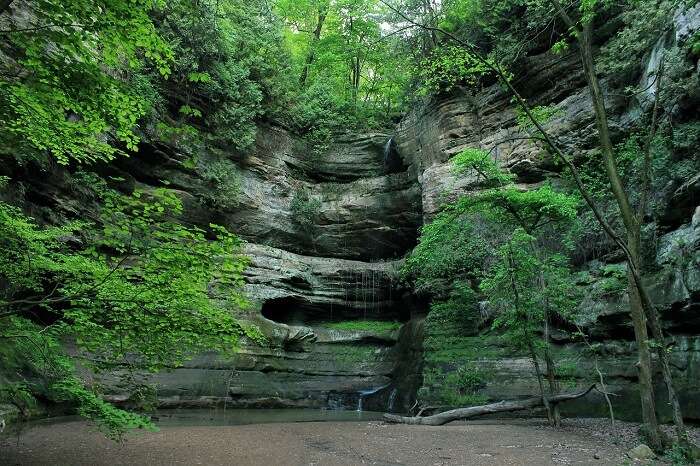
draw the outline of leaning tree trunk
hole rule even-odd
[[[680,404],[674,387],[667,355],[665,349],[665,340],[657,312],[650,299],[639,274],[641,261],[641,226],[624,190],[615,162],[603,96],[597,76],[592,51],[591,24],[585,24],[580,35],[580,51],[585,74],[591,93],[605,166],[611,185],[612,191],[617,202],[627,232],[629,253],[628,264],[630,280],[628,288],[630,299],[631,315],[634,322],[636,337],[640,353],[640,379],[642,378],[641,369],[649,371],[648,379],[649,387],[639,387],[649,391],[642,398],[650,397],[653,403],[653,389],[651,385],[652,370],[650,352],[645,336],[647,323],[657,344],[657,352],[672,411],[678,442],[685,443],[687,439]],[[662,448],[664,437],[656,421],[655,411],[652,416],[653,406],[646,405],[644,414],[655,421],[648,426],[650,439],[656,448]],[[637,332],[644,327],[642,336]]]
[[[416,425],[423,425],[440,426],[456,420],[463,420],[488,414],[517,411],[542,407],[547,403],[550,405],[556,405],[560,403],[577,399],[583,397],[596,387],[593,385],[581,392],[566,393],[547,398],[541,397],[534,397],[521,400],[506,400],[495,403],[484,405],[465,408],[460,408],[424,417],[407,417],[390,414],[384,414],[383,418],[386,422]]]
[[[592,31],[590,22],[580,25],[572,19],[558,0],[549,0],[567,26],[578,33],[580,55],[584,73],[589,90],[595,116],[603,162],[610,184],[611,191],[617,203],[627,235],[627,241],[624,247],[627,259],[629,280],[628,291],[630,302],[630,314],[634,327],[639,356],[639,381],[643,420],[647,431],[648,440],[656,450],[663,449],[664,435],[659,426],[656,415],[652,382],[652,374],[651,357],[648,342],[646,318],[655,312],[641,279],[640,268],[640,224],[631,206],[617,168],[607,117],[604,98],[598,78],[592,48]],[[666,380],[669,393],[675,395],[671,380]],[[594,212],[598,218],[600,213]]]
[[[328,12],[327,7],[319,6],[318,16],[317,20],[316,27],[313,33],[309,51],[305,61],[304,66],[299,81],[302,88],[304,87],[308,78],[309,70],[315,59],[315,48],[320,39],[323,26]]]
[[[663,334],[657,313],[653,306],[642,280],[635,258],[635,254],[630,251],[626,243],[609,224],[586,188],[574,163],[562,150],[535,116],[528,104],[511,82],[510,77],[496,64],[481,55],[479,51],[471,44],[463,40],[446,30],[418,23],[402,13],[385,0],[379,0],[385,5],[398,14],[405,20],[414,26],[433,31],[438,32],[468,50],[476,60],[497,75],[502,84],[510,91],[529,119],[541,135],[543,140],[558,159],[562,161],[571,172],[578,189],[597,221],[608,235],[625,255],[628,262],[628,268],[638,292],[641,301],[644,314],[649,320],[649,325],[655,338],[663,342]],[[663,345],[659,345],[659,357],[673,412],[677,435],[680,442],[687,443],[683,420],[679,402],[673,386],[670,369]],[[557,0],[549,0],[570,29],[580,33],[577,23],[573,22]],[[662,443],[663,436],[657,424],[656,429],[652,432],[658,443]],[[594,70],[592,76],[599,92],[600,90]],[[586,79],[591,78],[591,73],[586,73]],[[591,51],[589,46],[588,52],[592,59]],[[599,110],[599,106],[594,106],[595,110]],[[595,105],[595,96],[592,92]],[[655,411],[653,415],[655,420]]]

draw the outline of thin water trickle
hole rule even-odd
[[[358,398],[358,404],[357,411],[362,413],[363,409],[363,399],[369,396],[373,395],[386,388],[391,384],[387,384],[382,386],[370,389],[362,390],[358,392],[359,397]]]
[[[384,147],[384,151],[383,155],[384,159],[384,165],[387,166],[390,164],[390,157],[391,153],[392,145],[394,141],[393,136],[389,138]]]
[[[398,392],[397,388],[394,388],[391,392],[388,401],[387,411],[389,412],[393,412],[396,398]]]

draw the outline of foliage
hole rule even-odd
[[[460,280],[456,280],[452,283],[450,292],[446,299],[437,299],[431,304],[429,313],[426,324],[431,328],[430,335],[442,334],[443,331],[449,334],[454,333],[458,335],[468,335],[475,334],[478,330],[481,319],[480,310],[478,309],[477,298],[469,283]]]
[[[290,208],[293,215],[294,222],[305,232],[309,234],[313,232],[315,225],[320,213],[321,205],[321,201],[315,197],[311,196],[307,190],[303,188],[299,188],[295,192],[291,201]]]
[[[326,327],[335,330],[355,331],[379,333],[390,332],[399,329],[401,325],[399,322],[391,321],[363,320],[350,320],[352,321],[331,322],[322,324]]]
[[[242,272],[248,262],[240,253],[240,240],[221,227],[210,225],[210,232],[176,222],[183,207],[175,193],[165,188],[135,192],[128,197],[107,189],[93,177],[87,175],[85,180],[97,188],[102,201],[99,223],[76,222],[61,226],[40,226],[15,207],[0,202],[0,230],[1,234],[0,271],[3,284],[0,315],[1,337],[19,348],[30,343],[36,347],[25,355],[30,366],[49,380],[48,394],[53,400],[78,403],[79,412],[99,420],[106,429],[115,434],[132,427],[145,425],[142,419],[116,409],[105,403],[73,375],[73,366],[59,344],[60,339],[69,336],[80,347],[82,363],[96,371],[120,369],[131,380],[135,370],[156,371],[180,365],[195,352],[205,350],[232,351],[244,330],[236,322],[233,312],[247,303],[241,294]],[[43,328],[29,321],[30,314],[44,323]]]
[[[555,191],[548,183],[538,188],[527,190],[522,189],[514,185],[510,185],[497,189],[490,189],[471,197],[462,197],[455,205],[455,209],[465,211],[479,212],[483,217],[493,222],[498,222],[514,224],[528,232],[533,233],[545,227],[549,227],[566,231],[576,218],[578,201],[575,197],[565,193]]]
[[[479,277],[483,262],[487,253],[486,245],[482,239],[476,232],[476,228],[470,216],[456,209],[448,207],[442,212],[430,223],[422,227],[418,245],[414,249],[406,260],[401,272],[401,278],[412,283],[416,292],[445,298],[451,290],[455,277],[462,277],[466,279]]]
[[[562,114],[562,110],[553,106],[534,106],[529,109],[530,113],[539,124],[544,125],[554,117]],[[522,108],[517,108],[517,120],[520,127],[527,130],[534,128],[535,124]]]
[[[606,264],[600,269],[599,273],[602,278],[599,282],[598,286],[602,293],[606,295],[614,295],[623,293],[627,287],[627,272],[625,264]]]
[[[47,151],[62,165],[72,160],[83,162],[111,159],[123,151],[120,145],[128,150],[135,150],[140,139],[135,130],[137,123],[153,105],[151,84],[143,75],[145,68],[154,69],[158,76],[169,76],[173,56],[172,49],[157,31],[150,16],[161,4],[156,0],[108,0],[98,3],[81,0],[61,1],[39,0],[28,3],[26,14],[2,18],[4,40],[0,46],[0,53],[3,57],[0,77],[0,143],[14,147],[17,154],[26,151]]]
[[[622,7],[621,18],[623,26],[611,40],[603,47],[601,63],[602,69],[608,72],[626,77],[636,71],[644,56],[667,29],[673,16],[673,13],[684,0],[639,0],[622,2],[620,6]],[[595,4],[590,11],[596,12]]]
[[[32,375],[30,379],[17,382],[8,382],[3,384],[0,391],[2,397],[19,407],[25,414],[30,407],[36,403],[35,396],[40,395],[53,401],[67,403],[76,406],[79,414],[95,422],[101,430],[114,439],[121,437],[127,430],[138,428],[156,429],[147,417],[119,409],[101,399],[94,390],[87,387],[75,374],[75,368],[70,358],[66,356],[60,342],[66,328],[59,326],[42,327],[22,317],[11,316],[0,320],[0,336],[10,342],[0,354],[0,361],[5,369]]]
[[[451,160],[454,172],[459,175],[465,174],[473,176],[483,183],[489,185],[499,187],[512,181],[515,177],[510,173],[502,170],[491,160],[490,155],[481,149],[468,148],[455,155]]]
[[[406,50],[400,38],[385,34],[383,28],[394,22],[388,15],[382,2],[378,0],[342,0],[330,2],[326,0],[277,0],[275,10],[285,24],[284,35],[292,57],[293,76],[298,77],[300,92],[292,97],[293,103],[288,118],[302,131],[315,128],[342,129],[354,128],[361,129],[384,127],[392,116],[402,109],[405,88],[410,70],[405,56]]]
[[[446,381],[456,387],[457,391],[460,395],[464,395],[473,393],[484,386],[485,373],[476,366],[461,366],[447,377]]]
[[[235,164],[227,159],[217,158],[210,161],[202,161],[200,170],[204,179],[207,183],[207,188],[204,194],[204,199],[207,205],[218,210],[231,210],[239,204],[239,197],[241,189],[241,176]]]
[[[479,149],[466,149],[452,159],[455,170],[458,174],[473,173],[485,186],[490,187],[472,195],[464,196],[447,208],[455,211],[477,213],[490,221],[516,225],[531,233],[545,226],[563,226],[567,229],[576,217],[578,201],[574,196],[556,191],[549,183],[533,189],[522,189],[513,184],[514,176],[500,169],[487,153]]]
[[[690,447],[685,447],[675,442],[670,449],[668,449],[664,455],[664,459],[670,463],[674,466],[681,466],[697,464],[696,462],[697,458],[694,458],[693,452]]]
[[[481,322],[479,304],[475,293],[466,282],[456,282],[449,297],[432,303],[424,324],[425,335],[423,340],[424,378],[418,397],[423,405],[438,405],[461,406],[482,403],[487,398],[477,393],[485,384],[487,377],[474,361],[491,353],[486,348],[482,337],[476,335]]]
[[[474,364],[461,366],[457,370],[446,372],[439,368],[429,368],[424,370],[424,378],[422,386],[418,393],[418,399],[425,406],[450,406],[459,407],[483,404],[489,398],[477,392],[485,385],[485,373]]]
[[[565,256],[553,254],[543,255],[536,250],[535,238],[521,229],[516,229],[511,239],[499,248],[496,261],[490,275],[481,284],[481,288],[489,299],[489,305],[500,311],[493,323],[494,328],[503,329],[508,336],[508,340],[516,349],[528,350],[541,348],[548,343],[542,340],[540,334],[545,321],[555,315],[568,318],[572,315],[578,302],[574,281],[572,277]]]
[[[159,85],[167,99],[167,108],[177,126],[189,125],[204,128],[204,134],[211,143],[217,146],[242,150],[250,148],[256,139],[256,119],[267,112],[275,112],[278,105],[284,105],[288,84],[285,78],[289,65],[289,55],[282,45],[281,25],[264,1],[219,0],[194,2],[182,1],[168,2],[162,13],[164,19],[159,25],[160,34],[172,45],[175,58],[169,79]]]
[[[462,47],[446,45],[433,50],[430,55],[423,60],[420,67],[420,77],[422,84],[422,92],[426,94],[433,92],[447,92],[451,90],[457,85],[462,85],[474,88],[489,71],[485,65]]]
[[[570,270],[567,252],[571,247],[571,233],[576,222],[578,201],[575,197],[556,191],[549,183],[526,191],[514,185],[512,175],[503,172],[485,151],[468,148],[453,159],[457,174],[471,174],[479,181],[481,190],[461,197],[455,202],[446,206],[434,221],[423,228],[419,244],[405,262],[404,275],[415,280],[415,290],[430,290],[433,301],[426,323],[426,336],[424,344],[426,367],[441,369],[441,361],[450,361],[450,357],[470,356],[463,351],[446,354],[442,348],[463,346],[462,340],[478,333],[484,322],[493,319],[492,328],[502,334],[510,347],[531,354],[534,361],[545,353],[546,361],[551,361],[548,340],[543,335],[552,318],[570,319],[579,302],[575,277]],[[488,303],[486,313],[478,304],[474,290],[477,286]],[[434,390],[424,384],[423,398],[436,397]],[[461,374],[449,373],[449,382],[457,383]],[[458,331],[452,330],[455,322],[460,322]],[[458,219],[468,219],[467,223],[460,223]],[[439,331],[446,326],[446,333]]]

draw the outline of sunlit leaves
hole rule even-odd
[[[40,226],[16,208],[0,202],[0,279],[3,284],[0,300],[0,331],[13,345],[33,341],[34,349],[25,361],[49,383],[45,397],[78,404],[79,412],[100,422],[107,430],[118,433],[128,428],[145,426],[150,424],[140,417],[118,410],[103,401],[75,377],[72,364],[58,344],[59,338],[68,337],[76,342],[82,353],[83,363],[97,371],[125,368],[142,371],[154,371],[179,366],[198,351],[213,350],[229,353],[235,349],[239,337],[245,333],[259,338],[255,328],[238,325],[234,314],[247,304],[242,292],[243,275],[248,260],[242,255],[240,240],[221,226],[209,225],[206,230],[180,223],[177,218],[182,212],[182,205],[175,191],[160,188],[124,195],[108,189],[94,176],[86,175],[85,180],[97,190],[102,206],[98,223],[73,223],[60,227]],[[41,330],[24,318],[27,312],[51,315],[48,326]]]
[[[462,47],[447,45],[435,49],[432,54],[421,63],[421,75],[424,92],[448,91],[457,85],[475,86],[489,71],[488,67]]]
[[[454,172],[458,175],[469,175],[477,178],[480,182],[494,186],[501,186],[509,183],[513,180],[514,176],[510,173],[503,170],[492,160],[490,154],[481,149],[472,148],[468,148],[455,155],[451,160]]]
[[[162,76],[169,75],[172,56],[171,48],[158,35],[149,14],[157,4],[151,0],[111,0],[99,3],[82,0],[59,1],[41,0],[31,3],[27,14],[15,17],[3,52],[15,60],[6,60],[0,72],[0,138],[21,153],[23,148],[49,152],[60,164],[110,159],[124,150],[136,150],[139,139],[135,131],[138,120],[144,116],[151,103],[138,93],[139,86],[134,86],[133,75],[148,66],[155,67]]]
[[[574,280],[569,268],[566,257],[559,254],[544,254],[538,250],[536,238],[528,234],[522,228],[517,228],[509,240],[498,249],[495,262],[488,277],[481,284],[481,289],[489,299],[489,305],[498,312],[492,327],[504,330],[510,344],[519,349],[541,348],[548,343],[542,339],[541,332],[548,315],[570,316],[579,299]]]

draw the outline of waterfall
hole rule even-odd
[[[665,53],[674,43],[678,43],[686,39],[700,29],[700,4],[686,9],[682,4],[674,13],[672,21],[674,27],[669,31],[660,36],[654,45],[647,59],[640,82],[640,87],[643,91],[640,97],[648,103],[653,102],[658,86],[656,82],[660,63]]]
[[[641,96],[649,102],[653,102],[658,86],[658,74],[661,62],[672,40],[671,34],[665,34],[657,40],[651,51],[640,81],[640,87],[643,92]]]
[[[392,135],[387,142],[384,147],[384,151],[383,155],[384,159],[384,169],[386,173],[397,173],[403,171],[407,168],[404,163],[399,154],[396,142]]]
[[[363,411],[363,399],[367,397],[377,393],[382,390],[388,387],[390,384],[385,385],[372,389],[360,390],[358,393],[358,402],[357,411],[359,412]]]
[[[388,401],[387,411],[389,412],[393,412],[396,398],[398,390],[399,389],[395,388],[391,391]]]
[[[390,159],[393,147],[394,141],[394,140],[393,136],[389,138],[384,147],[383,158],[384,166],[387,167],[390,165]]]

